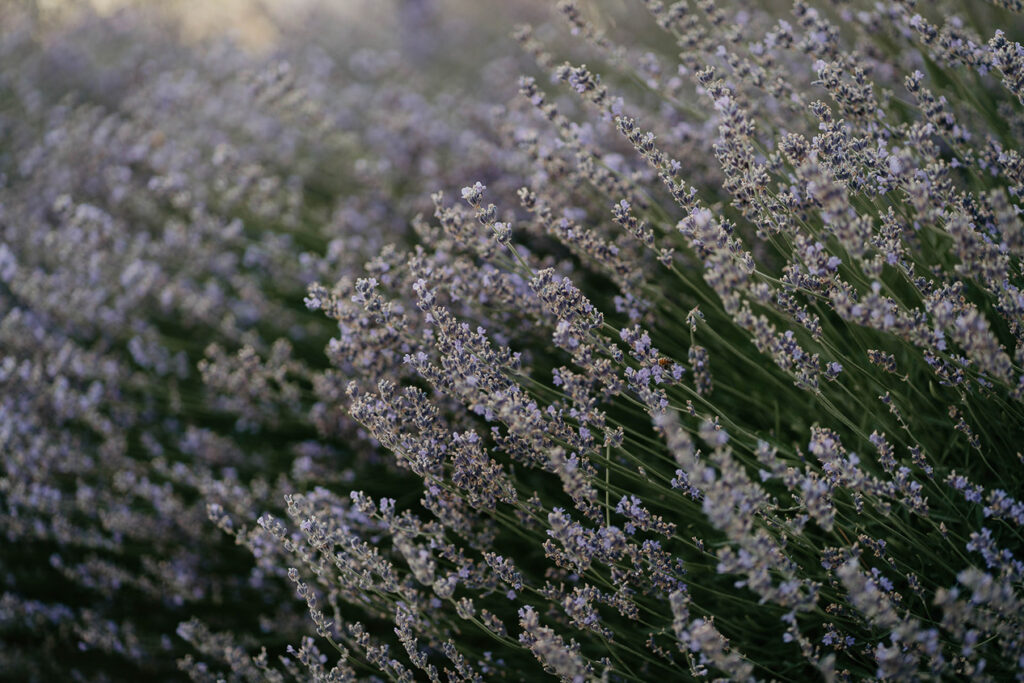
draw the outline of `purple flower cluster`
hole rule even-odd
[[[195,680],[460,680],[556,678],[573,683],[715,676],[730,680],[827,678],[1024,680],[1021,454],[1024,431],[1024,58],[1020,3],[794,2],[790,11],[733,0],[639,1],[626,13],[564,0],[549,14],[527,2],[500,9],[442,0],[371,8],[337,39],[327,4],[281,25],[273,52],[253,55],[223,40],[187,46],[139,12],[47,20],[0,7],[0,494],[0,641],[0,671],[25,680],[189,677]],[[534,23],[514,30],[521,51],[497,38],[508,14]]]

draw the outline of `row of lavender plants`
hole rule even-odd
[[[503,156],[488,128],[493,108],[421,85],[411,59],[432,59],[429,42],[401,34],[404,19],[368,6],[365,13],[387,25],[346,26],[326,7],[282,30],[281,44],[271,54],[251,55],[225,40],[192,45],[177,39],[179,25],[150,8],[108,16],[30,13],[0,2],[0,569],[0,680],[157,680],[185,678],[176,661],[196,651],[175,631],[194,616],[212,628],[238,633],[246,647],[282,655],[306,633],[305,604],[297,603],[278,554],[255,558],[209,520],[207,506],[218,503],[245,528],[266,511],[285,512],[284,494],[324,487],[343,492],[358,479],[375,494],[410,485],[348,416],[323,350],[335,327],[301,303],[309,282],[358,271],[389,242],[409,241],[409,217],[431,209],[429,194],[438,185],[457,185],[465,175],[491,177]],[[465,28],[428,16],[453,41],[472,39]]]
[[[0,444],[0,671],[33,680],[190,676],[194,681],[563,679],[861,680],[1024,679],[1024,271],[1024,156],[1024,24],[1020,2],[624,0],[519,6],[518,47],[502,43],[503,18],[466,3],[405,3],[394,27],[359,25],[334,42],[308,40],[329,14],[285,32],[279,54],[259,59],[220,42],[189,50],[142,14],[48,26],[14,12],[4,20],[0,78]]]

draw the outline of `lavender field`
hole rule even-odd
[[[187,3],[137,2],[118,10],[0,0],[0,681],[815,681],[1024,680],[1024,43],[1024,3],[1016,0],[485,0],[339,0],[294,4],[254,1],[199,32]]]

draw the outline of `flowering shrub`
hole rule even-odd
[[[5,23],[1,71],[0,418],[0,530],[0,668],[25,678],[173,676],[172,666],[196,680],[533,679],[543,672],[567,681],[710,677],[734,680],[1024,678],[1024,468],[1024,230],[1018,213],[1024,181],[1024,52],[1019,3],[809,2],[778,3],[630,0],[627,12],[562,0],[551,18],[515,28],[520,56],[496,59],[467,87],[438,92],[397,51],[354,49],[343,59],[297,39],[263,61],[219,43],[193,53],[125,14],[118,23],[87,21],[41,41],[32,23]],[[60,45],[76,45],[105,68],[86,75],[72,100],[39,84],[82,79]],[[498,81],[519,72],[518,91],[507,103]]]

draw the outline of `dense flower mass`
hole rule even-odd
[[[459,0],[372,3],[355,23],[314,5],[280,25],[272,51],[250,52],[224,39],[191,44],[152,11],[57,16],[0,5],[0,680],[56,680],[565,680],[1024,680],[1024,86],[1024,7],[1017,2],[650,0],[503,3],[499,12]]]

